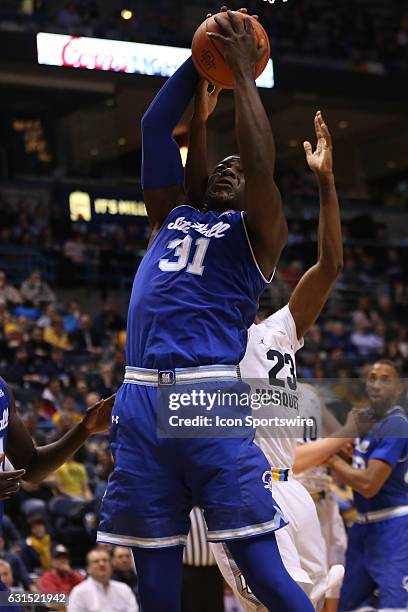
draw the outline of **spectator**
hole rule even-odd
[[[21,295],[26,305],[33,306],[38,309],[43,307],[51,302],[55,302],[55,295],[47,283],[42,280],[41,273],[37,270],[35,270],[26,281],[23,282],[21,288]]]
[[[10,592],[15,593],[24,593],[24,589],[20,587],[14,585],[14,581],[13,572],[10,563],[4,560],[0,560],[0,579],[3,584]]]
[[[70,559],[68,550],[63,544],[57,544],[52,552],[52,556],[51,569],[44,572],[39,582],[40,591],[47,593],[62,593],[69,594],[74,587],[82,582],[85,578],[80,574],[72,570],[70,563]]]
[[[48,414],[53,415],[56,411],[61,410],[63,405],[64,395],[61,388],[61,384],[60,380],[56,379],[52,379],[45,388],[42,394],[42,399],[45,400],[48,406]]]
[[[58,315],[54,315],[52,319],[51,324],[45,328],[44,333],[44,341],[53,346],[65,351],[72,351],[72,346],[70,343],[68,335],[64,328],[63,318]]]
[[[97,333],[92,327],[92,320],[89,314],[84,314],[80,317],[78,329],[71,334],[70,339],[73,347],[73,351],[78,354],[100,355],[102,351],[100,344],[100,339]]]
[[[94,318],[93,331],[98,337],[108,339],[109,337],[109,333],[120,331],[125,328],[125,323],[123,319],[119,314],[115,305],[111,303],[105,303],[102,312]]]
[[[73,589],[69,599],[68,612],[92,612],[98,610],[102,611],[115,610],[115,612],[138,612],[139,608],[137,604],[135,596],[128,585],[111,579],[112,571],[111,559],[109,554],[105,547],[98,547],[91,550],[87,556],[87,571],[88,575],[87,579]]]
[[[4,301],[7,305],[12,306],[17,305],[22,303],[22,298],[19,291],[11,285],[7,284],[7,279],[6,275],[4,271],[0,270],[0,299]]]
[[[15,554],[5,550],[5,544],[4,537],[0,534],[0,559],[9,563],[12,569],[13,581],[13,585],[17,587],[22,587],[27,590],[35,592],[36,588],[28,573],[27,569],[20,557]]]
[[[85,500],[92,500],[93,496],[89,487],[89,481],[87,472],[85,466],[81,463],[72,458],[55,471],[55,476],[58,488],[61,494],[66,495],[73,498]]]
[[[61,411],[57,412],[53,415],[52,420],[55,426],[59,426],[58,425],[61,419],[61,414],[70,414],[72,418],[72,423],[74,424],[78,423],[82,420],[82,416],[76,411],[77,405],[73,396],[65,395],[62,401]],[[100,399],[99,396],[97,401]]]
[[[23,386],[27,376],[30,376],[32,372],[31,366],[29,360],[29,356],[26,347],[22,346],[17,349],[15,353],[14,359],[7,369],[6,372],[6,377],[8,382]]]
[[[64,328],[67,333],[70,334],[74,333],[78,328],[79,322],[81,315],[81,309],[77,301],[70,301],[68,305],[67,311],[63,318],[64,322]]]
[[[42,328],[45,328],[51,325],[53,317],[57,315],[57,311],[56,307],[54,303],[50,303],[45,306],[44,312],[37,321],[37,325]]]
[[[44,330],[40,327],[36,326],[32,329],[30,339],[26,346],[29,356],[30,362],[34,364],[37,369],[41,369],[44,363],[49,360],[50,354],[50,347],[48,343],[44,341]]]
[[[47,442],[50,443],[58,440],[74,426],[75,422],[74,417],[72,412],[60,411],[59,414],[59,418],[56,423],[54,432],[53,430],[48,438]]]
[[[48,380],[53,379],[58,379],[64,387],[67,387],[69,383],[69,377],[67,374],[67,366],[65,360],[65,355],[64,351],[59,348],[55,347],[51,347],[51,352],[50,359],[46,361],[44,365],[41,370],[41,374]]]
[[[13,522],[7,514],[3,514],[2,529],[3,536],[5,540],[6,544],[8,548],[12,549],[13,547],[18,548],[22,540],[22,537]]]
[[[35,515],[30,517],[29,516],[30,533],[26,539],[21,551],[21,557],[24,563],[31,573],[40,567],[44,570],[49,568],[51,564],[51,537],[48,531],[44,517],[40,515]]]
[[[359,322],[354,325],[354,330],[350,338],[352,344],[354,345],[358,352],[359,356],[365,359],[372,357],[379,356],[382,352],[384,348],[384,339],[367,328],[365,322]]]
[[[112,575],[112,579],[127,584],[133,592],[138,601],[138,587],[137,589],[138,582],[132,553],[130,548],[119,546],[115,546],[112,553],[112,566],[113,570]]]

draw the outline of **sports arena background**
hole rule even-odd
[[[149,231],[140,186],[141,139],[139,125],[143,112],[164,80],[154,75],[169,69],[164,59],[144,64],[145,74],[128,74],[120,56],[110,55],[100,39],[87,48],[85,38],[107,39],[188,48],[195,29],[208,11],[217,12],[218,4],[208,0],[191,3],[169,0],[117,0],[69,2],[42,0],[2,0],[0,4],[0,373],[11,386],[24,421],[38,445],[59,438],[99,398],[114,393],[124,378],[126,307],[135,270],[145,251]],[[408,124],[408,12],[400,0],[345,0],[340,5],[326,0],[290,0],[273,4],[261,1],[229,2],[231,9],[243,5],[258,16],[270,36],[275,84],[260,91],[273,128],[277,152],[277,182],[282,193],[289,226],[289,240],[270,288],[262,298],[261,309],[269,313],[286,303],[297,281],[315,258],[318,203],[315,182],[304,161],[303,140],[313,140],[313,119],[316,109],[324,110],[335,144],[335,175],[341,201],[344,243],[344,269],[328,304],[298,357],[298,377],[356,379],[333,408],[340,418],[363,402],[361,379],[366,365],[379,357],[392,358],[408,375],[408,254]],[[34,588],[42,572],[49,567],[52,542],[67,546],[74,567],[84,568],[84,554],[94,544],[97,508],[112,466],[106,436],[96,436],[75,457],[76,464],[62,469],[40,486],[27,486],[5,505],[7,516],[0,544],[0,557],[12,561],[15,587]],[[223,92],[209,126],[210,163],[235,149],[233,129],[233,99],[230,92]],[[43,47],[44,66],[38,64],[37,34],[41,32],[80,38],[55,39],[50,51]],[[188,118],[183,119],[175,134],[184,154],[188,141]],[[47,536],[31,539],[40,517],[45,517]]]

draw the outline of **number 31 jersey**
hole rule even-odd
[[[254,320],[259,296],[268,282],[261,273],[255,261],[246,231],[243,213],[231,211],[221,213],[214,211],[204,213],[184,204],[172,210],[139,266],[133,285],[127,320],[127,366],[157,369],[166,369],[218,364],[237,365],[243,357],[247,341],[247,330]]]
[[[269,395],[271,399],[270,405],[263,407],[260,411],[253,410],[253,417],[262,419],[275,416],[286,419],[300,417],[298,384],[296,377],[295,354],[303,345],[303,338],[300,342],[297,337],[295,321],[287,305],[257,325],[252,325],[248,332],[248,342],[245,355],[240,365],[242,379],[250,384],[252,393]],[[295,430],[285,425],[269,427],[257,426],[256,441],[267,457],[272,467],[282,469],[291,469],[294,463],[297,443]]]

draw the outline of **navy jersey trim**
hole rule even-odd
[[[256,259],[252,246],[248,233],[245,221],[244,215],[244,211],[241,211],[241,218],[244,229],[244,231],[253,261],[262,279],[266,284],[270,284],[272,282],[275,272],[276,268],[275,267],[269,279],[266,278],[262,272]]]

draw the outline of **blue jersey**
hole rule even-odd
[[[220,364],[235,365],[241,361],[246,348],[248,327],[253,323],[256,314],[258,298],[268,281],[262,275],[255,261],[245,228],[243,212],[201,212],[184,204],[172,210],[139,266],[134,282],[129,307],[127,325],[127,366],[160,369]]]
[[[353,467],[365,469],[370,459],[383,460],[392,467],[393,471],[377,494],[368,499],[355,492],[354,497],[357,509],[360,513],[364,513],[408,504],[408,418],[401,407],[395,406],[386,413],[383,419],[376,423],[367,435],[359,440],[355,448],[353,459]]]
[[[4,471],[7,434],[9,417],[10,405],[10,400],[7,386],[3,379],[0,378],[0,469]],[[1,531],[4,507],[4,503],[0,500],[0,529]]]

